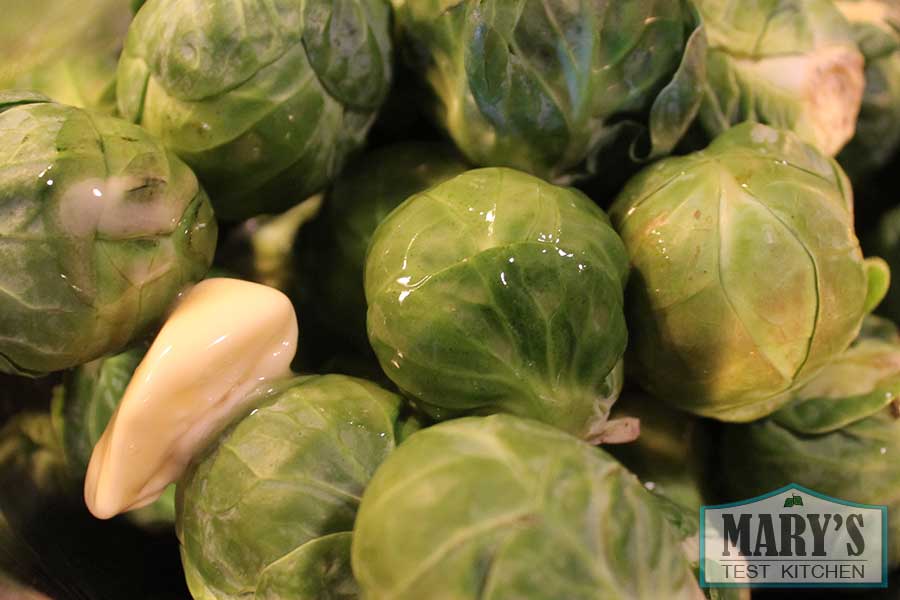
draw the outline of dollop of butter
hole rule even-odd
[[[263,285],[234,279],[215,278],[199,282],[185,294],[166,322],[130,381],[119,406],[94,449],[85,481],[85,501],[92,514],[103,519],[150,504],[158,498],[168,484],[178,480],[193,457],[243,409],[252,391],[272,380],[290,375],[290,364],[296,352],[298,332],[296,316],[290,300],[280,291]]]

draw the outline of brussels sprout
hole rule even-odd
[[[0,67],[0,88],[29,89],[46,95],[61,103],[112,114],[116,111],[115,78],[118,59],[131,17],[127,4],[120,0],[30,0],[26,2],[5,2],[3,19],[0,23],[0,53],[4,58]]]
[[[194,168],[213,200],[217,215],[225,219],[240,219],[262,213],[279,212],[324,188],[340,171],[349,153],[361,145],[391,82],[391,47],[388,29],[389,7],[381,0],[280,0],[276,4],[236,0],[149,0],[137,13],[130,29],[119,65],[117,91],[120,114],[144,126]]]
[[[397,24],[408,41],[415,61],[423,68],[440,104],[438,119],[468,159],[476,165],[515,167],[546,178],[560,178],[573,171],[597,169],[596,154],[621,130],[621,119],[640,114],[649,124],[652,151],[657,154],[671,150],[695,115],[700,103],[705,40],[700,32],[687,41],[692,15],[681,0],[643,0],[639,2],[618,2],[610,0],[543,1],[533,0],[393,0]]]
[[[640,420],[640,436],[632,443],[607,446],[606,450],[639,478],[647,489],[666,498],[692,513],[695,518],[703,502],[704,469],[707,465],[707,448],[704,428],[699,420],[691,415],[672,408],[661,401],[635,390],[628,390],[620,396],[613,408],[612,414],[614,418],[632,417]]]
[[[301,237],[300,259],[304,266],[305,281],[298,295],[305,308],[302,314],[309,313],[314,321],[327,323],[329,329],[340,333],[344,341],[350,341],[359,349],[367,349],[366,326],[366,305],[363,278],[367,247],[377,226],[389,213],[408,197],[465,171],[465,165],[451,147],[435,143],[404,143],[376,150],[364,155],[347,169],[347,174],[338,180],[325,199],[322,214]]]
[[[0,371],[29,375],[69,368],[121,349],[148,331],[160,318],[183,286],[202,277],[212,260],[217,229],[207,197],[188,168],[141,129],[124,121],[49,102],[43,97],[26,93],[0,92],[0,162],[6,165],[0,176],[0,257],[17,268],[2,275],[4,293],[0,295]]]
[[[380,223],[369,246],[365,276],[368,336],[384,371],[425,412],[438,420],[462,414],[504,412],[535,418],[588,438],[601,429],[622,384],[616,369],[626,345],[622,287],[627,276],[627,256],[606,215],[578,190],[553,186],[530,175],[504,168],[472,170],[409,198]]]
[[[723,493],[729,499],[741,499],[761,494],[791,483],[803,485],[825,494],[854,502],[888,505],[888,524],[889,562],[892,567],[900,566],[900,475],[895,458],[900,451],[900,338],[895,327],[884,328],[884,320],[868,326],[853,345],[804,386],[791,394],[791,403],[764,420],[749,424],[727,426],[722,433],[719,472],[723,474]]]
[[[693,0],[702,17],[708,40],[706,95],[700,113],[702,123],[711,136],[716,136],[735,124],[747,120],[758,121],[778,128],[791,130],[829,155],[835,155],[853,136],[865,86],[863,57],[855,43],[852,29],[831,0]]]
[[[684,410],[728,421],[747,421],[767,415],[789,400],[786,391],[803,383],[848,346],[857,333],[864,316],[879,302],[887,287],[888,269],[880,259],[864,261],[853,228],[852,190],[840,166],[791,134],[748,122],[728,131],[702,152],[658,162],[630,181],[612,208],[611,216],[629,251],[634,271],[628,287],[629,329],[632,342],[634,375],[645,389]]]
[[[859,178],[887,163],[897,150],[900,143],[900,6],[893,0],[838,0],[837,6],[854,27],[857,42],[865,57],[865,76],[866,86],[855,136],[839,156],[841,163],[852,177]]]
[[[301,376],[280,384],[199,457],[177,487],[178,528],[186,577],[194,598],[214,600],[248,597],[279,599],[355,598],[357,589],[350,570],[349,557],[351,533],[360,496],[376,468],[399,441],[397,433],[405,427],[399,412],[400,398],[368,382],[344,376]]]
[[[443,423],[414,434],[382,464],[363,495],[352,541],[352,568],[365,598],[452,600],[508,598],[567,600],[602,598],[703,598],[677,541],[655,499],[618,463],[602,451],[546,425],[506,414],[482,418],[472,417]]]
[[[135,370],[147,351],[147,345],[141,345],[120,354],[102,358],[81,366],[68,375],[57,409],[62,414],[62,446],[71,476],[80,480],[84,478],[95,446],[119,404]],[[128,513],[128,518],[140,525],[147,527],[171,525],[175,518],[173,484],[162,497],[151,505]]]

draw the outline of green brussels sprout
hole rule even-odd
[[[187,284],[199,279],[210,265],[215,246],[217,228],[208,199],[190,170],[139,127],[120,120],[53,103],[35,94],[0,91],[0,162],[6,165],[0,176],[0,258],[17,268],[2,275],[4,293],[0,295],[0,372],[32,375],[69,368],[122,349],[146,332],[160,319],[179,291]]]
[[[852,190],[841,167],[793,134],[747,122],[722,134],[706,150],[653,164],[628,183],[610,212],[628,250],[634,270],[628,288],[629,329],[635,377],[646,390],[686,411],[727,421],[747,421],[766,416],[788,400],[787,391],[805,382],[853,341],[865,316],[885,294],[888,278],[887,266],[879,259],[864,261],[853,227]]]
[[[896,152],[900,143],[900,6],[894,0],[837,0],[837,6],[854,27],[857,42],[866,59],[865,76],[866,86],[859,118],[856,127],[856,134],[839,156],[840,162],[852,177],[859,178],[886,164]]]
[[[695,518],[704,502],[704,485],[708,451],[705,430],[700,420],[692,415],[675,409],[663,402],[636,390],[628,390],[622,394],[613,407],[612,414],[614,418],[636,417],[640,422],[640,436],[632,443],[609,445],[605,447],[607,451],[638,477],[647,489],[668,499],[692,513]]]
[[[243,0],[149,0],[137,13],[127,36],[118,71],[117,96],[120,113],[157,136],[194,169],[211,196],[219,218],[240,219],[262,213],[279,212],[323,189],[340,171],[349,153],[360,146],[390,85],[392,68],[388,5],[381,0],[280,0],[272,4]]]
[[[628,272],[626,251],[602,210],[576,189],[556,187],[528,174],[504,168],[488,168],[469,171],[407,199],[378,226],[368,250],[365,277],[368,336],[384,372],[426,413],[437,420],[467,414],[506,412],[536,419],[589,438],[601,430],[621,386],[619,365],[627,340],[623,308],[623,287]]]
[[[147,345],[142,344],[123,353],[109,356],[84,364],[68,374],[55,408],[61,416],[62,446],[71,477],[80,480],[85,477],[94,447],[100,438],[122,398],[135,370],[147,352]],[[146,528],[170,526],[175,521],[174,485],[170,485],[162,497],[149,506],[127,513],[127,518]]]
[[[295,599],[356,598],[357,589],[349,566],[350,539],[360,495],[377,467],[400,440],[398,433],[407,429],[400,415],[401,398],[363,380],[335,375],[298,377],[276,385],[258,400],[250,414],[231,426],[194,462],[177,487],[177,532],[182,545],[182,562],[193,598],[215,600],[246,597]]]
[[[340,334],[344,341],[350,341],[357,349],[367,349],[366,324],[366,302],[363,283],[366,252],[371,238],[379,223],[395,208],[410,196],[461,173],[467,168],[451,146],[435,143],[402,143],[376,150],[361,156],[334,185],[325,198],[322,213],[302,237],[300,259],[304,264],[305,284],[298,295],[306,310],[317,321],[326,323],[329,329]]]
[[[602,165],[596,156],[622,129],[622,119],[637,116],[648,123],[653,155],[669,152],[695,116],[702,97],[701,86],[705,40],[701,32],[689,37],[694,18],[686,3],[679,0],[643,0],[639,2],[618,2],[610,0],[541,1],[535,0],[392,0],[398,27],[407,40],[413,61],[420,65],[440,103],[437,118],[472,164],[487,166],[508,166],[556,180],[582,170],[593,171]]]
[[[551,427],[507,414],[454,420],[415,433],[381,465],[363,495],[352,541],[352,567],[364,598],[451,600],[510,598],[544,599],[685,598],[702,597],[677,539],[657,501],[622,466],[604,452]]]
[[[122,0],[29,0],[31,1],[5,3],[3,20],[0,24],[0,53],[4,58],[0,67],[0,88],[27,89],[41,93],[61,103],[111,114],[116,113],[115,80],[118,59],[132,15]]]
[[[716,136],[735,124],[747,120],[756,121],[792,131],[827,154],[834,156],[853,136],[865,86],[864,59],[855,42],[853,30],[831,0],[693,0],[702,18],[708,41],[706,94],[700,113],[700,121],[711,136]]]
[[[900,473],[897,468],[896,456],[900,451],[900,342],[896,326],[871,316],[863,332],[854,344],[805,385],[791,394],[791,402],[767,418],[750,424],[726,426],[721,434],[720,464],[716,472],[722,474],[722,494],[729,499],[741,499],[755,496],[791,483],[799,484],[831,496],[860,503],[888,505],[888,525],[889,563],[892,568],[900,566]]]

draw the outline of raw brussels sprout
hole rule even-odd
[[[366,326],[366,303],[363,282],[366,253],[370,240],[379,223],[395,208],[410,196],[463,172],[467,168],[451,146],[435,143],[403,143],[375,150],[360,157],[335,184],[325,198],[322,213],[303,238],[303,245],[300,251],[306,277],[304,288],[299,293],[300,301],[307,305],[302,313],[310,313],[316,321],[328,323],[329,329],[340,333],[344,341],[350,341],[358,348],[367,349]]]
[[[213,600],[248,597],[279,599],[356,598],[357,588],[349,566],[351,533],[360,496],[376,468],[401,440],[398,434],[405,426],[399,412],[400,398],[367,381],[343,376],[302,376],[277,385],[263,397],[249,415],[236,423],[196,460],[177,487],[178,528],[186,577],[194,598]]]
[[[30,0],[3,4],[4,15],[0,27],[0,54],[4,57],[0,65],[0,88],[27,89],[42,93],[61,103],[112,114],[116,111],[115,77],[119,55],[131,17],[128,5],[121,0]]]
[[[767,415],[789,400],[787,391],[803,383],[853,342],[864,316],[879,302],[887,287],[888,269],[880,259],[864,261],[853,228],[852,190],[840,167],[791,133],[748,122],[727,131],[702,152],[658,162],[630,181],[612,208],[611,216],[629,251],[634,269],[628,288],[629,329],[635,376],[644,389],[682,409],[728,421],[748,421]]]
[[[202,277],[211,262],[216,240],[216,224],[207,198],[190,169],[140,128],[127,122],[50,102],[39,95],[0,91],[0,162],[6,165],[0,176],[0,258],[17,268],[2,275],[4,293],[0,295],[0,371],[30,375],[69,368],[122,349],[156,323],[183,286]]]
[[[438,420],[463,414],[506,412],[539,420],[589,438],[603,428],[610,407],[622,386],[619,365],[626,343],[622,289],[628,273],[626,251],[604,213],[578,190],[553,186],[533,176],[505,168],[472,170],[411,197],[396,209],[378,226],[369,247],[365,276],[368,336],[384,371],[425,412]]]
[[[716,136],[735,124],[747,120],[758,121],[778,128],[791,130],[829,155],[835,155],[853,136],[864,90],[864,59],[855,43],[852,29],[831,0],[693,0],[702,17],[708,40],[706,95],[700,113],[701,121],[711,136]]]
[[[273,4],[243,0],[149,0],[137,13],[130,29],[119,65],[117,90],[119,110],[124,117],[142,125],[193,167],[209,192],[219,218],[240,219],[262,213],[279,212],[324,188],[340,171],[349,153],[360,146],[391,83],[391,47],[388,28],[389,8],[383,0],[279,0]]]
[[[667,152],[677,142],[700,107],[704,44],[702,33],[687,39],[694,17],[681,0],[647,0],[628,2],[605,0],[546,1],[532,0],[392,0],[399,29],[408,40],[413,59],[424,71],[440,103],[438,119],[468,159],[476,165],[515,167],[545,178],[560,178],[573,171],[599,169],[596,155],[620,130],[622,119],[636,116],[648,123],[653,154]]]
[[[71,477],[82,480],[86,474],[93,450],[121,400],[135,370],[147,351],[147,346],[142,344],[125,352],[95,360],[77,368],[66,377],[63,393],[59,397],[57,409],[62,417],[62,445]],[[174,497],[174,484],[160,498],[150,505],[128,513],[127,518],[142,526],[151,527],[171,525],[175,520]]]
[[[852,177],[860,177],[886,164],[896,152],[900,143],[900,7],[895,0],[837,0],[837,6],[854,27],[857,42],[865,57],[865,78],[866,84],[862,107],[856,127],[856,135],[840,155],[838,159]]]
[[[190,169],[138,127],[124,121],[49,102],[46,98],[26,93],[0,93],[0,162],[7,164],[0,176],[0,254],[6,264],[16,264],[16,269],[3,275],[4,294],[0,295],[0,372],[33,375],[72,367],[119,350],[143,334],[158,321],[182,287],[202,277],[211,262],[216,242],[216,224],[207,198]]]
[[[517,598],[553,600],[667,598],[703,598],[677,539],[657,501],[622,466],[604,452],[551,427],[507,414],[482,418],[472,417],[443,423],[414,434],[383,463],[364,492],[352,541],[352,566],[364,598],[451,600]]]
[[[895,457],[900,451],[900,337],[894,324],[870,316],[862,333],[853,345],[804,386],[792,393],[790,403],[766,419],[751,424],[727,426],[722,433],[717,472],[722,474],[723,493],[727,499],[743,499],[761,494],[791,483],[797,483],[828,495],[859,503],[888,505],[888,525],[889,563],[892,568],[900,565],[900,474]]]
[[[608,445],[606,450],[639,478],[647,489],[681,506],[696,517],[703,502],[703,485],[706,477],[704,471],[707,464],[707,447],[705,431],[700,420],[690,414],[674,409],[661,401],[637,390],[626,390],[619,398],[613,408],[612,414],[614,418],[632,417],[640,420],[640,435],[633,443]]]

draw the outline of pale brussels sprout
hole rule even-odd
[[[217,231],[209,201],[189,168],[140,128],[125,121],[50,102],[46,98],[28,93],[0,92],[0,163],[6,165],[0,176],[0,254],[5,264],[17,266],[3,273],[0,300],[0,371],[31,375],[68,368],[120,350],[155,326],[183,286],[201,278],[212,261]]]
[[[852,177],[861,177],[887,163],[897,151],[900,144],[900,5],[894,0],[839,0],[835,3],[854,28],[857,42],[866,59],[865,74],[866,87],[854,138],[839,156],[841,163]]]
[[[646,0],[627,2],[608,0],[463,0],[392,0],[397,25],[416,66],[423,71],[438,100],[437,118],[466,157],[476,165],[514,167],[552,180],[582,171],[603,171],[597,154],[621,131],[624,119],[636,119],[649,129],[650,152],[658,155],[669,151],[683,134],[700,105],[705,41],[701,33],[691,36],[693,17],[686,3],[679,0]]]
[[[366,325],[366,303],[363,283],[366,252],[371,238],[380,222],[395,208],[410,196],[463,172],[467,167],[452,147],[444,144],[408,142],[385,147],[364,154],[350,166],[325,197],[321,214],[301,236],[300,257],[305,277],[298,297],[305,307],[301,315],[308,313],[319,322],[327,323],[331,330],[339,333],[343,341],[351,341],[356,348],[367,348]]]
[[[55,409],[61,417],[62,445],[68,469],[72,478],[79,481],[83,480],[94,448],[120,402],[136,368],[146,353],[148,347],[143,344],[122,353],[98,359],[85,364],[66,375],[64,386],[57,396]],[[150,505],[128,513],[127,518],[136,524],[149,528],[171,526],[175,521],[174,498],[175,487],[171,485],[159,499]]]
[[[888,524],[889,564],[892,569],[900,565],[900,470],[896,467],[900,449],[900,337],[894,324],[871,316],[854,344],[804,386],[792,393],[790,403],[766,419],[745,425],[729,425],[722,431],[716,473],[722,474],[722,492],[727,499],[737,500],[755,496],[794,483],[840,499],[867,504],[888,505]]]
[[[507,414],[454,420],[415,433],[378,468],[363,496],[352,540],[352,566],[364,598],[391,598],[395,600],[488,600],[512,598],[539,600],[703,598],[675,534],[657,500],[621,465],[604,452],[551,427]]]
[[[865,86],[864,59],[855,42],[852,28],[830,0],[693,0],[701,15],[708,42],[706,94],[700,113],[702,123],[711,136],[716,136],[735,124],[747,120],[758,121],[777,128],[791,130],[832,157],[853,137]]]
[[[388,5],[382,0],[278,0],[267,4],[245,0],[148,0],[137,13],[130,29],[119,65],[117,91],[119,109],[122,116],[143,126],[194,168],[212,198],[217,215],[224,219],[243,219],[260,213],[279,212],[323,189],[340,171],[348,155],[361,145],[390,86],[392,69]]]
[[[195,461],[177,487],[177,528],[186,578],[194,599],[214,600],[245,598],[292,599],[357,598],[357,587],[350,569],[350,542],[360,496],[377,467],[409,431],[400,411],[400,398],[367,381],[339,375],[297,377],[277,384],[256,403],[250,414],[235,423]]]
[[[472,170],[409,198],[380,223],[369,246],[365,275],[368,337],[386,374],[425,412],[438,420],[460,415],[506,412],[547,422],[580,436],[592,437],[605,427],[609,409],[622,385],[620,363],[626,342],[622,289],[627,276],[627,255],[604,212],[579,191],[555,186],[525,173],[503,168]]]
[[[4,57],[0,65],[0,89],[26,89],[41,93],[61,103],[111,114],[116,113],[115,81],[118,59],[132,14],[124,0],[30,0],[4,3],[3,17],[0,21],[0,54]]]
[[[786,392],[803,383],[848,346],[858,332],[863,318],[886,293],[888,269],[881,259],[864,260],[853,227],[852,193],[848,179],[837,164],[791,133],[748,122],[721,134],[706,150],[653,164],[628,183],[610,212],[630,254],[633,269],[627,294],[633,371],[639,383],[652,394],[690,412],[727,421],[749,421],[769,414],[790,399]]]

